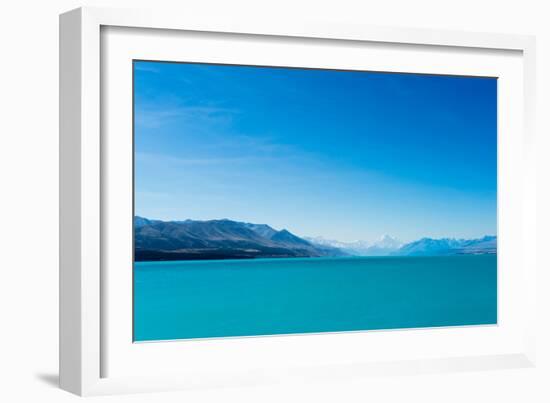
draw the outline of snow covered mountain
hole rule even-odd
[[[440,239],[424,238],[404,245],[393,255],[404,256],[440,256],[462,254],[495,254],[497,250],[497,236],[485,236],[478,239],[464,239],[444,238]]]
[[[366,241],[357,241],[347,243],[318,237],[305,239],[315,245],[319,245],[337,248],[351,255],[360,256],[441,256],[463,254],[495,254],[497,250],[497,237],[488,235],[481,238],[473,239],[466,239],[444,238],[439,239],[427,238],[422,238],[413,242],[404,244],[398,240],[388,235],[384,235],[377,241],[370,243]]]
[[[352,242],[344,242],[326,239],[322,237],[306,237],[304,238],[313,244],[334,247],[352,255],[359,256],[387,256],[392,254],[399,250],[403,243],[395,238],[388,235],[383,235],[376,242],[371,242],[360,240]]]

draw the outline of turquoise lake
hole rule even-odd
[[[467,325],[495,324],[497,320],[497,255],[464,255],[439,257],[377,257],[262,259],[201,261],[137,262],[134,266],[134,340],[138,341],[323,332]]]

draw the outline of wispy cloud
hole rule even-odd
[[[237,151],[254,155],[270,156],[285,156],[290,157],[297,154],[302,158],[306,156],[307,152],[303,150],[299,150],[292,146],[278,141],[277,137],[265,134],[261,135],[254,135],[239,133],[212,132],[213,141],[207,147],[213,150]]]
[[[135,70],[138,71],[153,73],[160,73],[160,69],[150,65],[141,63],[136,63],[134,66]]]
[[[218,158],[214,157],[192,158],[188,158],[181,156],[174,156],[167,154],[157,153],[135,152],[136,161],[145,163],[160,164],[167,164],[185,166],[204,166],[215,165],[253,163],[258,161],[258,158],[252,157],[222,157]]]
[[[142,106],[137,109],[136,114],[136,125],[146,128],[158,128],[171,121],[177,120],[190,122],[196,124],[200,122],[206,122],[210,125],[217,124],[226,124],[230,122],[237,111],[227,108],[212,106],[180,106],[154,107]]]
[[[172,195],[167,192],[161,192],[155,191],[145,190],[141,189],[143,190],[136,190],[135,195],[141,198],[145,198],[157,200],[165,200],[169,199]]]

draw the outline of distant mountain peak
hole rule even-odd
[[[497,252],[497,240],[496,236],[485,236],[481,238],[469,239],[441,238],[437,239],[429,238],[425,237],[413,242],[404,245],[394,254],[404,256],[431,256],[444,255],[467,254],[493,254]]]
[[[304,238],[312,243],[322,245],[336,247],[350,254],[360,256],[386,256],[391,254],[397,250],[398,248],[402,246],[402,242],[389,235],[382,235],[377,241],[371,242],[360,240],[349,242],[344,242],[326,239],[322,237],[312,237]]]
[[[373,246],[376,246],[380,248],[395,249],[396,249],[402,246],[403,244],[400,240],[387,234],[383,234],[379,239],[379,240],[374,243]]]

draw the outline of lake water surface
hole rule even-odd
[[[497,255],[464,255],[440,257],[377,257],[262,259],[239,260],[149,262],[136,262],[134,268],[134,340],[138,341],[281,334],[468,325],[495,324],[497,320]]]

